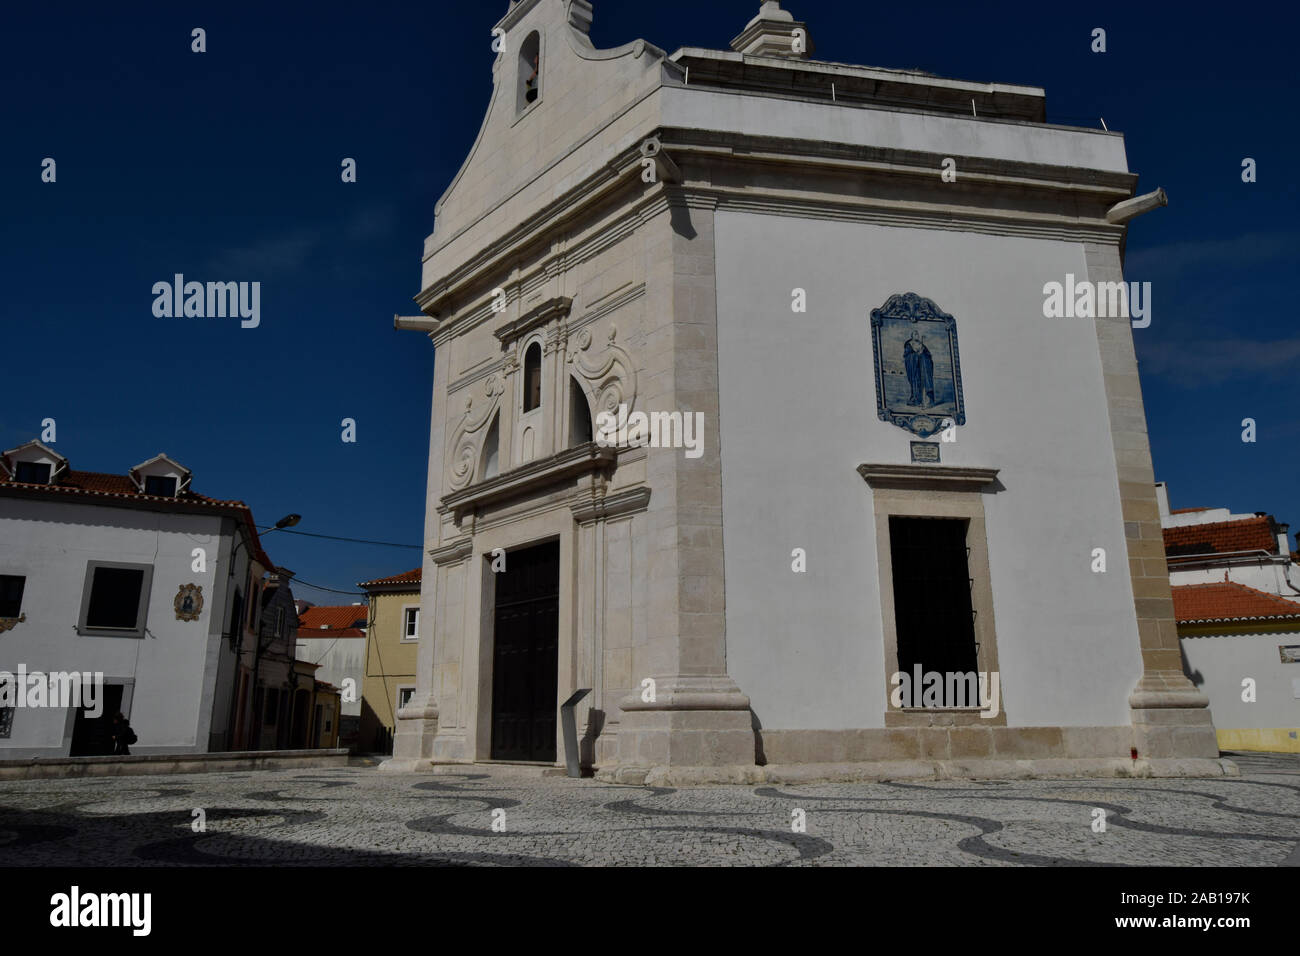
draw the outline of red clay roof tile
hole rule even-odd
[[[368,623],[369,609],[365,604],[358,606],[317,606],[306,609],[299,614],[298,638],[318,637],[322,636],[337,637],[347,636],[354,637],[365,636],[364,629]],[[341,633],[348,631],[354,633]]]
[[[416,568],[416,569],[386,578],[377,579],[370,581],[361,583],[357,586],[364,588],[379,586],[408,583],[418,584],[421,582],[422,568]]]
[[[1167,557],[1171,559],[1181,556],[1227,553],[1260,550],[1275,554],[1278,552],[1278,541],[1270,518],[1266,516],[1229,521],[1163,528],[1163,536]]]
[[[1172,588],[1176,620],[1180,624],[1254,620],[1290,619],[1300,620],[1300,604],[1235,582],[1220,582],[1209,584],[1176,586]]]

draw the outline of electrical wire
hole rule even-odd
[[[311,584],[296,577],[289,578],[291,583],[310,588],[327,592],[355,596],[367,596],[365,592],[345,591]]]
[[[419,550],[423,546],[417,545],[405,544],[347,537],[326,535],[291,530],[287,528],[281,528],[281,533],[329,540],[372,545],[394,547]],[[275,526],[259,526],[259,530],[267,530]]]

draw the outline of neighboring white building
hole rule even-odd
[[[108,754],[107,727],[116,711],[125,714],[138,737],[132,754],[195,752],[228,749],[228,720],[234,708],[235,644],[251,645],[260,623],[260,591],[271,564],[261,547],[250,510],[242,502],[213,499],[192,491],[190,470],[161,454],[119,475],[72,470],[66,458],[37,440],[0,454],[0,672],[103,674],[105,698],[102,718],[94,721],[74,707],[15,707],[0,716],[0,758]]]
[[[1293,601],[1300,601],[1300,566],[1297,553],[1291,551],[1288,524],[1278,522],[1267,513],[1234,514],[1225,508],[1201,508],[1169,509],[1168,484],[1161,482],[1156,485],[1164,541],[1172,585],[1176,587],[1195,584],[1215,583],[1227,580]]]
[[[314,673],[317,680],[325,682],[339,689],[341,698],[340,746],[350,747],[356,742],[361,720],[368,619],[368,605],[316,606],[300,600],[296,650],[297,659],[318,665]]]
[[[416,695],[400,712],[392,770],[493,759],[556,763],[564,758],[559,706],[576,693],[581,760],[604,777],[627,781],[747,780],[823,772],[938,773],[1223,773],[1206,699],[1182,673],[1129,315],[1048,319],[1052,288],[1096,284],[1096,300],[1117,292],[1128,219],[1164,200],[1159,192],[1138,199],[1120,133],[1047,124],[1042,89],[811,60],[809,28],[769,1],[724,52],[688,47],[669,55],[642,40],[600,51],[588,39],[593,5],[585,0],[514,0],[501,21],[492,95],[476,142],[441,200],[424,250],[419,317],[395,320],[436,345]],[[895,674],[998,674],[992,708],[895,704]],[[658,441],[613,440],[606,426],[645,416]]]
[[[1156,484],[1184,665],[1188,677],[1208,695],[1215,718],[1218,743],[1225,750],[1300,752],[1300,557],[1290,550],[1287,526],[1266,513],[1232,514],[1227,509],[1193,508],[1170,511],[1166,484]]]

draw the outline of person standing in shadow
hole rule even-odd
[[[118,712],[113,719],[111,733],[114,746],[113,755],[130,755],[129,745],[135,743],[137,738],[123,714]]]

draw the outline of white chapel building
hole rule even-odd
[[[489,761],[565,764],[562,705],[574,697],[579,763],[605,780],[662,782],[1027,773],[1221,774],[1235,769],[1220,758],[1207,699],[1183,674],[1129,318],[1045,318],[1045,287],[1120,282],[1128,221],[1165,198],[1138,192],[1121,133],[1048,124],[1042,89],[815,60],[814,28],[768,1],[725,50],[683,47],[670,55],[641,40],[597,50],[588,37],[594,6],[586,0],[515,0],[497,26],[501,42],[482,128],[441,201],[424,252],[418,317],[396,318],[398,328],[426,332],[436,350],[416,695],[399,712],[392,770]]]

